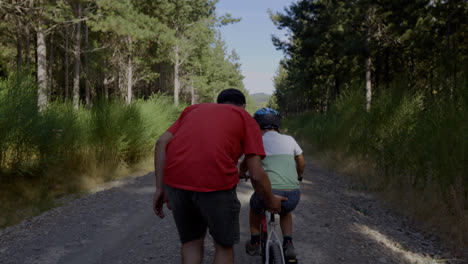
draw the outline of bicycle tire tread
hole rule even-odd
[[[270,264],[283,264],[284,262],[282,258],[281,250],[282,250],[280,246],[276,244],[274,244],[270,246],[270,251],[269,249],[270,254],[269,259]]]

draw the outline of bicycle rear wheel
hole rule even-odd
[[[262,217],[260,228],[260,235],[261,251],[262,263],[265,263],[266,259],[266,249],[267,231],[267,226],[265,214],[263,214]]]
[[[282,264],[284,263],[284,259],[282,257],[282,251],[281,247],[277,244],[273,244],[270,246],[269,253],[269,264]]]
[[[266,259],[266,247],[267,233],[261,231],[260,235],[260,239],[261,251],[262,263],[265,263]]]

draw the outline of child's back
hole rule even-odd
[[[271,130],[264,133],[262,138],[266,156],[263,160],[262,163],[265,170],[268,174],[270,179],[272,189],[277,189],[288,190],[299,189],[299,185],[296,161],[295,157],[296,157],[302,154],[302,150],[292,136],[281,134],[274,130]]]

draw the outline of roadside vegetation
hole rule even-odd
[[[151,163],[148,159],[152,154],[155,141],[176,119],[182,108],[174,106],[171,97],[154,95],[146,100],[135,100],[129,105],[119,99],[96,101],[89,110],[84,107],[75,110],[71,102],[52,102],[46,110],[39,112],[37,106],[37,88],[32,79],[26,76],[13,76],[0,82],[0,193],[2,217],[0,219],[0,226],[5,226],[54,206],[55,200],[63,195],[86,192],[98,184],[129,174],[134,170],[142,169],[151,172]]]
[[[286,54],[274,79],[276,91],[269,104],[280,109],[287,118],[286,125],[289,132],[297,134],[312,145],[316,154],[334,169],[352,176],[357,188],[373,191],[392,202],[396,211],[411,218],[427,231],[443,238],[446,245],[468,255],[468,132],[468,37],[468,3],[464,1],[365,1],[299,1],[290,5],[283,13],[271,14],[271,18],[278,28],[289,30],[288,41],[273,37],[273,43]]]
[[[342,95],[330,109],[324,114],[309,112],[287,118],[284,124],[287,130],[311,145],[311,153],[324,164],[337,171],[349,176],[353,179],[355,188],[379,194],[381,198],[390,200],[397,211],[416,220],[428,231],[443,236],[448,245],[458,247],[462,250],[468,243],[468,201],[466,195],[468,188],[466,165],[468,161],[467,153],[468,147],[468,93],[459,99],[457,105],[450,102],[427,102],[422,95],[407,93],[387,92],[375,97],[371,112],[365,112],[365,98],[362,91],[357,90]]]

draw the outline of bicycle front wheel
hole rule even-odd
[[[277,244],[272,244],[269,249],[269,264],[283,264],[284,262],[284,260],[282,256],[282,251],[281,247]]]

